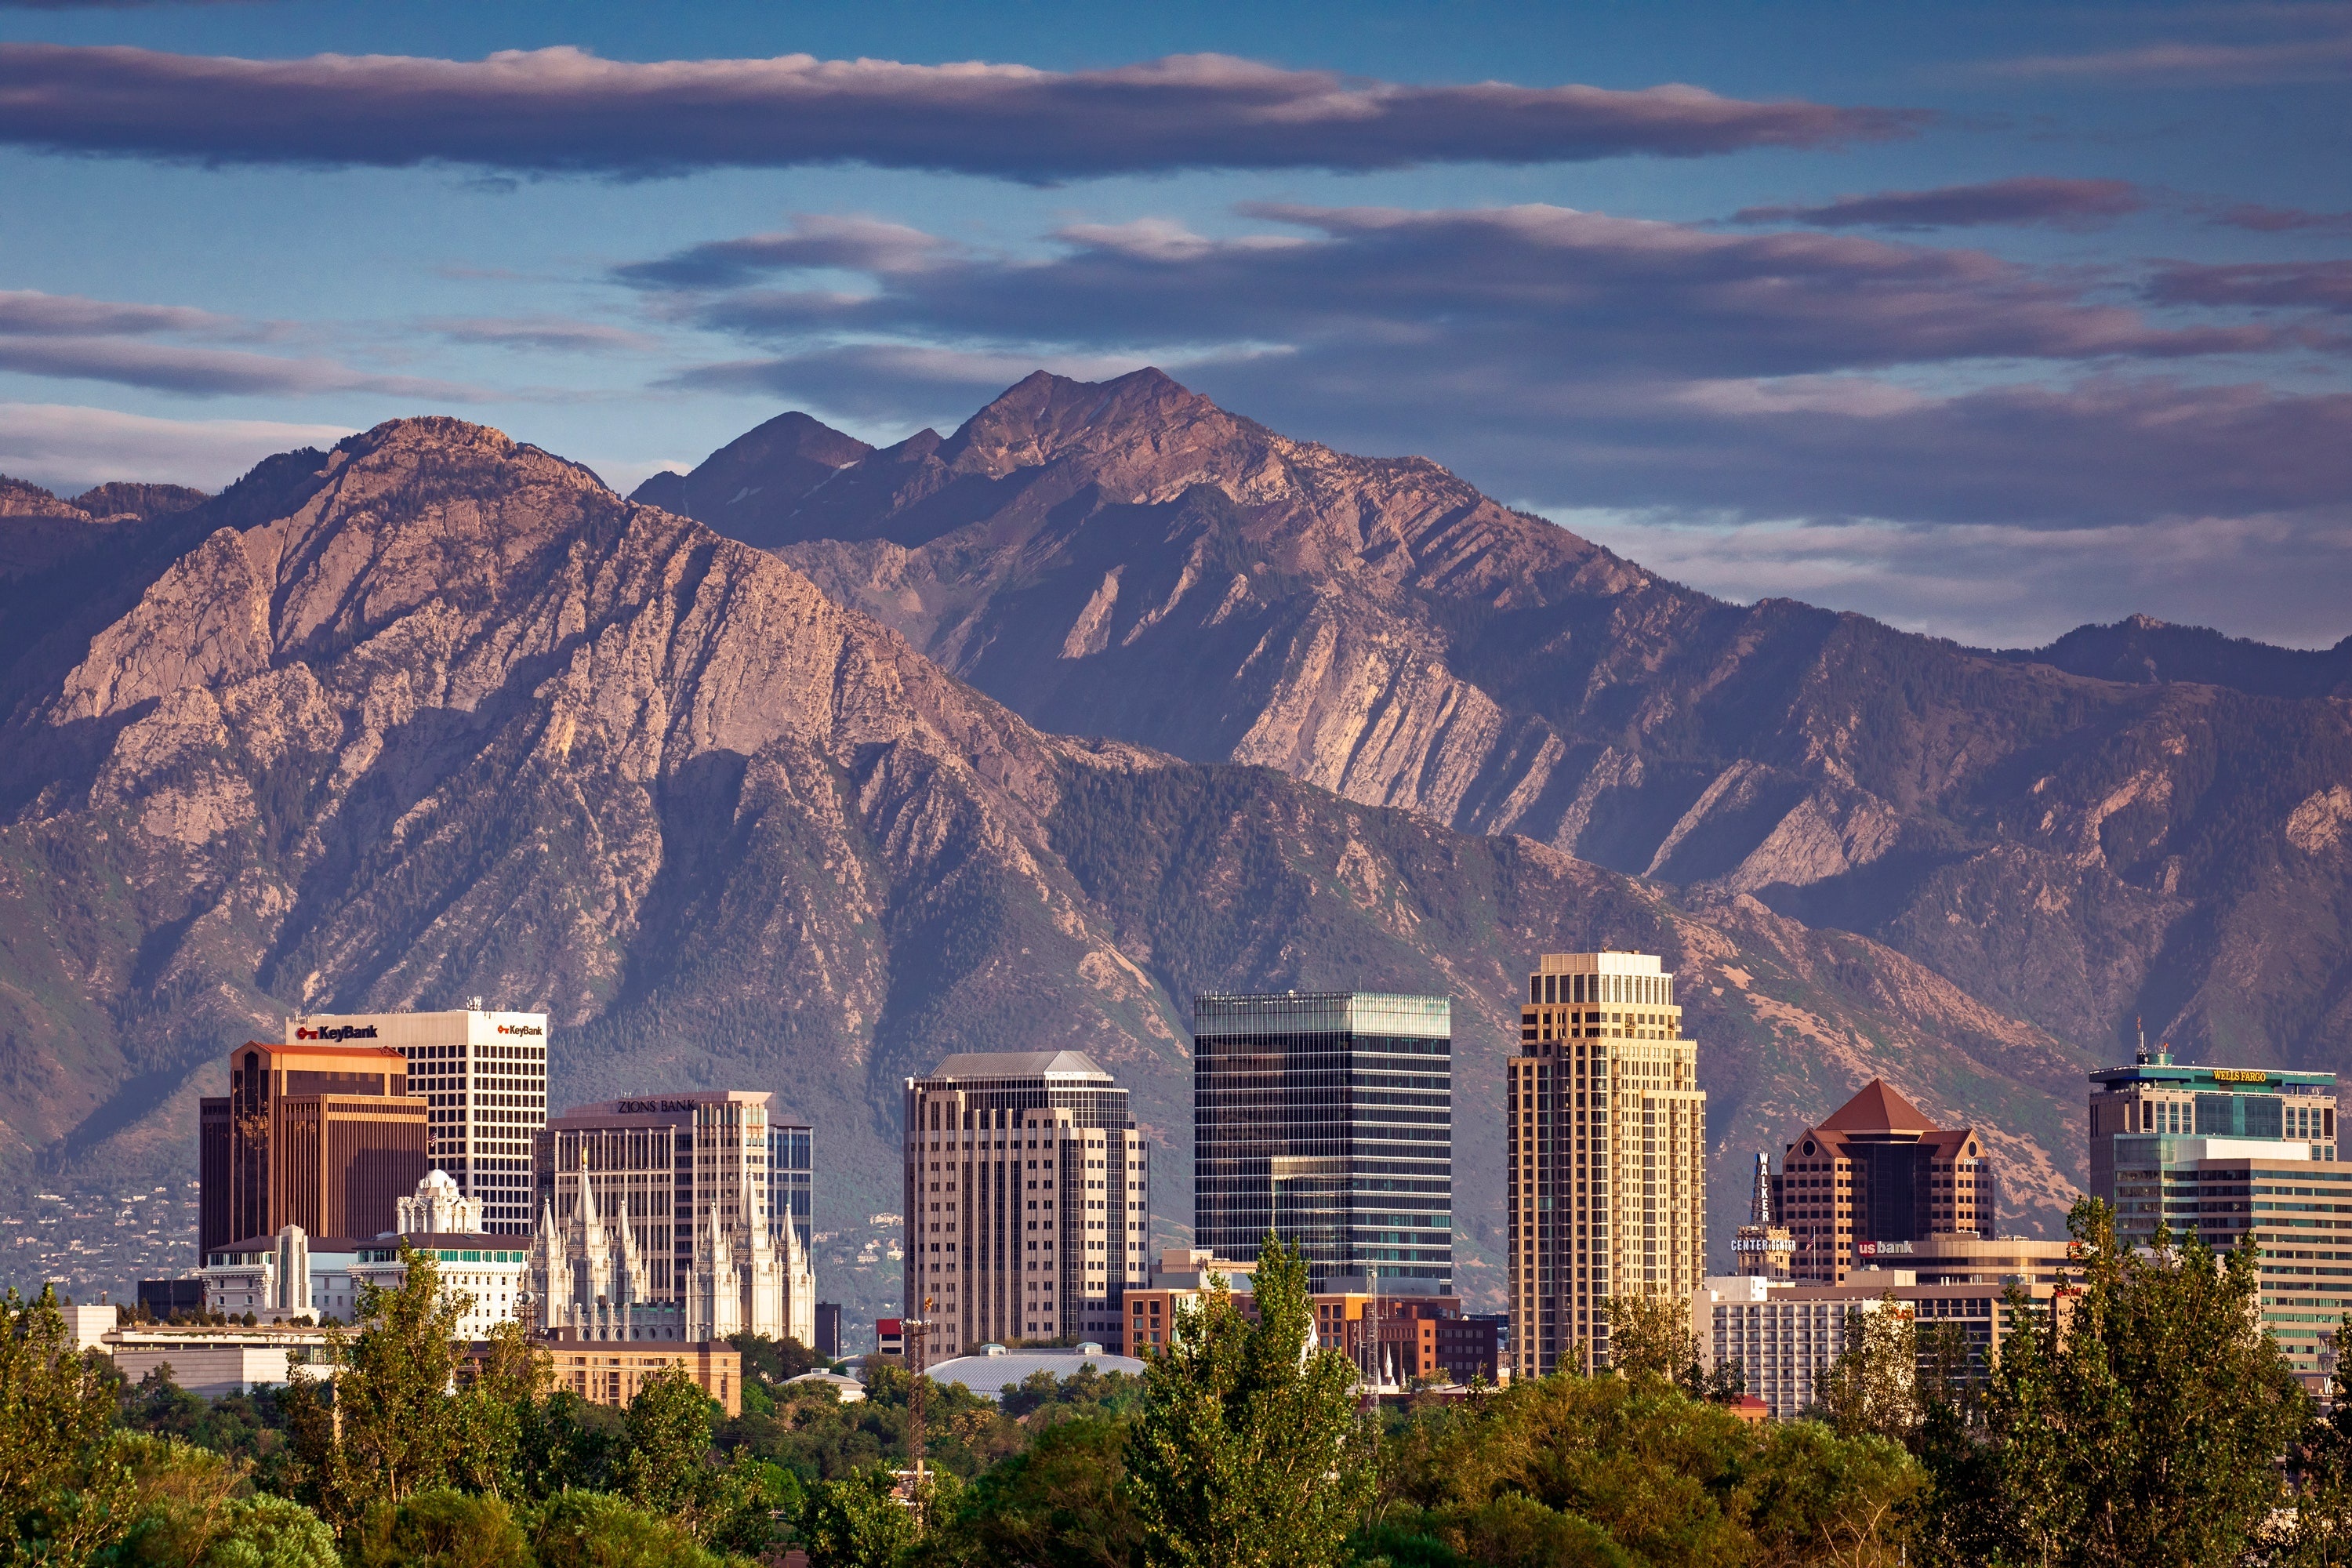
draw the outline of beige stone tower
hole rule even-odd
[[[1695,1044],[1683,1037],[1674,979],[1655,954],[1606,952],[1542,955],[1528,986],[1519,1051],[1509,1062],[1506,1089],[1514,1372],[1517,1377],[1541,1376],[1561,1366],[1608,1364],[1604,1301],[1614,1295],[1643,1295],[1685,1301],[1704,1276],[1706,1096],[1696,1085]]]

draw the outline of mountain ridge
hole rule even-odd
[[[1524,833],[1601,864],[1689,889],[1749,894],[1805,922],[1855,931],[1908,953],[1997,1006],[2095,1050],[2119,1051],[2141,1016],[2186,1048],[2263,1064],[2329,1065],[2352,1022],[2352,910],[2336,887],[2347,850],[2332,794],[2352,781],[2352,722],[2334,692],[2343,652],[2304,656],[2146,621],[2073,633],[2042,651],[1982,651],[1782,599],[1734,606],[1658,577],[1560,528],[1494,502],[1426,458],[1351,458],[1229,414],[1153,370],[1097,385],[1033,374],[943,438],[930,430],[839,466],[802,494],[772,491],[730,522],[1046,731],[1110,735],[1197,761],[1265,764],[1356,801],[1415,809],[1466,833]]]
[[[1945,1114],[1991,1105],[2023,1225],[2053,1225],[2079,1164],[2079,1051],[1863,937],[1817,933],[1737,893],[1685,899],[1522,837],[1461,835],[1419,814],[1348,802],[1283,773],[1043,733],[780,560],[674,513],[622,500],[579,466],[463,421],[421,417],[271,460],[96,572],[87,553],[0,586],[0,1173],[15,1184],[184,1179],[193,1170],[195,1097],[217,1090],[223,1046],[302,1009],[454,1005],[476,993],[553,1016],[555,1106],[676,1085],[771,1088],[826,1140],[820,1262],[857,1311],[882,1310],[896,1272],[838,1239],[896,1204],[895,1120],[900,1079],[952,1048],[1083,1047],[1123,1078],[1162,1153],[1161,1216],[1187,1212],[1185,1006],[1196,990],[1353,986],[1437,991],[1455,997],[1464,1281],[1474,1300],[1500,1300],[1500,1063],[1516,1044],[1517,997],[1533,953],[1610,939],[1651,945],[1680,968],[1717,1097],[1716,1225],[1745,1194],[1741,1160],[1870,1076],[1886,1075]]]

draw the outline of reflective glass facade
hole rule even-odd
[[[1338,1276],[1365,1276],[1414,1289],[1450,1290],[1453,1276],[1451,1005],[1445,998],[1364,993],[1295,993],[1271,995],[1206,995],[1195,1001],[1195,1245],[1222,1258],[1254,1258],[1267,1229],[1303,1247],[1318,1290]]]

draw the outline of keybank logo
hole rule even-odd
[[[534,1037],[543,1035],[543,1029],[535,1026],[513,1026],[501,1024],[495,1026],[498,1034],[509,1036],[522,1036]]]
[[[296,1032],[298,1039],[333,1042],[355,1039],[374,1039],[378,1037],[378,1029],[373,1026],[347,1026],[323,1029],[298,1026]]]

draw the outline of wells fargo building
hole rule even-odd
[[[203,1099],[200,1107],[200,1259],[238,1240],[273,1236],[289,1223],[313,1236],[366,1238],[396,1228],[396,1203],[412,1195],[427,1171],[428,1102],[407,1092],[405,1056],[390,1047],[247,1042],[230,1052],[230,1094]]]

